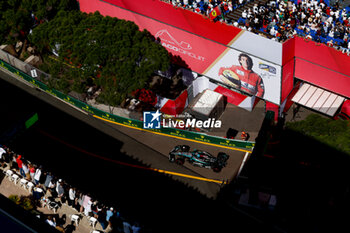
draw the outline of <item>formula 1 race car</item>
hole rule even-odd
[[[190,163],[195,166],[209,168],[209,169],[213,169],[214,172],[219,172],[223,169],[222,168],[226,166],[229,155],[226,154],[222,152],[219,152],[217,157],[212,156],[210,153],[204,151],[198,150],[196,150],[190,151],[190,147],[187,145],[176,145],[169,153],[169,161],[171,162],[175,162],[180,165],[184,164],[186,160]]]

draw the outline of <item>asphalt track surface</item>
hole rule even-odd
[[[175,173],[179,173],[171,176],[176,180],[183,182],[197,189],[203,194],[215,198],[221,187],[220,182],[230,182],[236,175],[247,152],[239,150],[222,148],[211,145],[207,145],[175,138],[167,137],[143,131],[120,126],[109,122],[103,121],[74,108],[59,100],[36,88],[30,87],[21,80],[10,78],[1,71],[1,77],[13,84],[18,86],[38,98],[75,117],[107,134],[117,139],[123,143],[119,151],[127,154],[131,157],[145,164],[146,166],[168,172],[168,174]],[[182,167],[176,164],[169,163],[168,158],[169,152],[175,145],[188,144],[193,149],[198,149],[206,151],[216,156],[220,152],[224,152],[230,156],[227,166],[219,173],[215,173],[210,169],[195,167],[186,162]]]
[[[15,140],[13,149],[35,163],[42,164],[47,170],[51,171],[70,184],[85,192],[91,192],[99,200],[108,205],[112,205],[120,209],[125,217],[139,221],[153,232],[227,232],[233,230],[237,232],[254,232],[258,231],[275,232],[264,223],[235,210],[220,201],[206,198],[214,198],[220,189],[219,184],[178,176],[170,176],[142,169],[132,168],[118,164],[119,161],[133,165],[151,168],[160,168],[167,171],[175,171],[182,174],[191,175],[199,177],[206,174],[211,178],[217,178],[229,171],[230,165],[218,174],[208,169],[199,168],[197,173],[192,167],[180,166],[168,162],[167,156],[150,147],[119,131],[108,123],[90,116],[39,90],[12,78],[0,70],[0,77],[10,83],[20,88],[15,88],[4,81],[0,81],[0,87],[3,87],[0,99],[0,116],[4,123],[10,116],[19,120],[21,114],[25,114],[37,108],[43,115],[39,116],[39,122],[26,131]],[[183,143],[172,138],[160,137],[160,140],[153,139],[142,131],[139,138],[154,143],[165,153],[174,145]],[[194,145],[188,143],[191,147],[206,150],[214,154],[221,149],[201,144]],[[238,161],[245,156],[243,152],[229,150],[231,164],[237,152]],[[51,105],[44,107],[29,95],[23,95],[21,89]],[[14,105],[9,99],[14,99],[19,105]],[[70,151],[65,147],[75,147]],[[86,136],[80,133],[86,130]],[[52,114],[59,114],[51,119]],[[90,126],[95,127],[93,131]]]

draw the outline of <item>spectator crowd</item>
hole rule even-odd
[[[126,219],[119,211],[112,207],[108,207],[104,204],[96,200],[91,194],[83,192],[65,182],[61,179],[59,179],[49,171],[45,171],[42,166],[36,165],[25,159],[21,155],[17,154],[7,147],[0,145],[0,166],[4,171],[10,170],[21,175],[25,179],[29,182],[33,182],[34,186],[31,191],[34,199],[39,203],[40,207],[54,203],[58,207],[63,205],[67,205],[74,209],[82,215],[88,217],[94,217],[101,226],[104,232],[114,232],[137,233],[141,232],[141,228],[139,223],[130,219]],[[54,227],[58,227],[56,219],[49,215],[45,221],[45,222]],[[65,222],[60,224],[60,229],[67,230],[63,228]],[[73,232],[68,230],[62,232]],[[72,225],[67,225],[67,227],[71,227]]]
[[[294,0],[290,1],[278,0],[272,0],[270,1],[256,1],[252,8],[245,9],[237,22],[232,22],[222,17],[216,17],[220,20],[245,30],[264,35],[276,41],[282,42],[296,35],[303,37],[308,40],[312,40],[319,43],[323,43],[335,48],[344,52],[350,53],[350,7],[345,8],[341,8],[337,1],[331,6],[328,0]],[[223,16],[250,1],[244,0],[222,1],[216,0],[169,0],[173,5],[179,6],[208,16],[219,5]]]
[[[311,0],[301,1],[298,3],[290,1],[277,0],[275,1],[271,1],[264,4],[255,4],[252,9],[249,9],[242,12],[242,16],[235,25],[247,30],[253,30],[267,33],[276,40],[283,41],[296,35],[298,35],[310,40],[317,42],[321,42],[341,50],[345,52],[349,51],[350,16],[349,11],[345,8],[342,10],[337,2],[333,7],[327,5],[323,0]]]
[[[252,0],[163,0],[166,2],[170,3],[174,6],[179,7],[181,7],[185,9],[192,10],[193,12],[201,14],[210,17],[212,20],[217,21],[222,21],[229,22],[223,16],[233,11],[233,10],[238,8],[251,1]],[[215,11],[215,15],[211,13]]]

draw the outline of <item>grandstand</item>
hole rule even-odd
[[[293,103],[300,104],[323,114],[335,117],[340,114],[349,116],[348,108],[342,108],[344,103],[348,104],[350,96],[349,88],[350,84],[350,59],[344,44],[348,39],[349,27],[342,27],[348,25],[348,9],[326,1],[308,1],[288,2],[278,1],[260,2],[258,11],[276,4],[276,13],[262,23],[263,27],[253,30],[253,26],[235,22],[238,27],[227,24],[230,15],[236,14],[235,19],[240,14],[235,13],[255,5],[259,1],[242,4],[234,4],[230,6],[229,2],[211,1],[206,8],[201,9],[199,3],[204,1],[175,1],[168,2],[145,0],[135,2],[118,0],[93,1],[79,0],[81,12],[93,12],[98,11],[103,15],[108,15],[135,22],[141,30],[146,29],[159,38],[163,46],[174,55],[180,56],[190,69],[208,80],[200,83],[201,87],[208,88],[225,95],[229,103],[251,110],[259,100],[265,101],[266,110],[274,110],[276,118],[286,112]],[[224,67],[233,69],[241,64],[239,60],[240,54],[246,54],[252,58],[252,71],[261,77],[264,87],[264,94],[257,97],[255,93],[247,91],[243,88],[238,88],[219,77],[219,70]],[[312,22],[306,21],[304,27],[293,27],[282,24],[293,20],[288,12],[300,9],[308,14],[314,9],[316,15],[316,6],[324,6],[321,16],[325,16],[323,11],[330,16],[324,18],[321,24],[333,20],[334,30],[341,27],[345,30],[343,37],[339,39],[339,33],[334,33],[332,39],[318,31],[314,32],[313,17],[309,17]],[[214,10],[221,6],[213,4],[227,4],[228,11]],[[296,95],[305,95],[302,101],[292,98]],[[321,43],[331,41],[336,49]],[[311,85],[310,89],[301,88],[304,83]],[[267,39],[266,35],[277,38],[273,40]],[[331,94],[322,95],[325,90]],[[260,36],[253,31],[260,31]],[[303,92],[298,94],[299,87]],[[331,108],[335,110],[329,111],[324,110]]]

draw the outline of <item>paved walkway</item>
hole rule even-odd
[[[79,215],[80,217],[79,225],[77,226],[75,231],[72,232],[77,233],[89,233],[94,229],[89,224],[87,217],[77,211],[69,206],[64,204],[58,209],[57,214],[47,208],[37,208],[37,210],[45,215],[58,215],[61,219],[65,214],[66,218],[66,223],[63,225],[64,227],[71,224],[70,216],[73,214]],[[11,195],[26,196],[30,195],[30,192],[22,187],[21,187],[19,183],[15,184],[6,177],[5,176],[2,169],[0,169],[0,194],[5,195],[3,196],[8,197]],[[97,222],[95,229],[103,233],[101,225]],[[8,167],[3,170],[5,171],[8,170]]]

